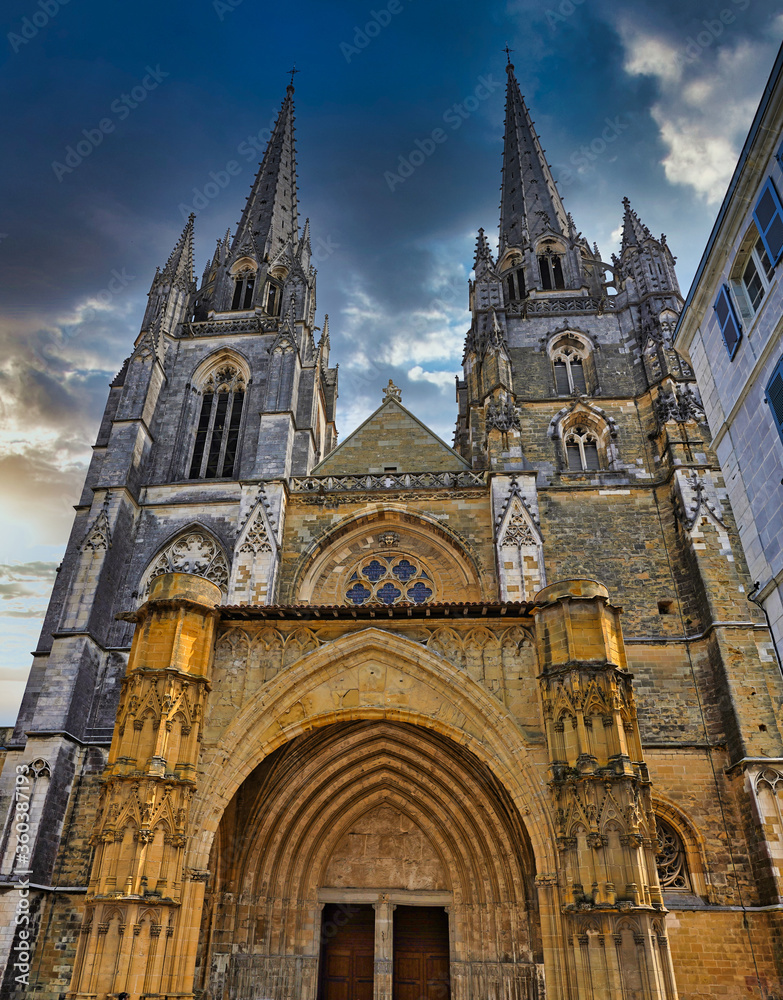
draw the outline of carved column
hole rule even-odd
[[[375,911],[375,946],[374,969],[374,1000],[391,1000],[393,984],[393,914],[396,906],[392,904],[387,893],[382,893],[378,902],[372,904]]]
[[[539,678],[550,761],[550,788],[556,825],[559,856],[558,884],[567,962],[577,998],[624,998],[630,996],[643,1000],[673,1000],[677,996],[664,922],[665,910],[656,867],[656,831],[647,768],[643,760],[631,676],[628,672],[618,608],[609,603],[607,589],[592,580],[572,580],[550,586],[537,595],[536,632],[542,674]]]
[[[93,839],[95,852],[83,926],[69,999],[83,1000],[126,991],[133,1000],[143,994],[187,996],[191,994],[196,942],[186,939],[179,913],[201,909],[207,872],[183,871],[190,802],[194,791],[202,725],[208,692],[214,634],[222,591],[214,583],[191,575],[169,573],[153,580],[148,601],[131,618],[137,625],[123,686]]]

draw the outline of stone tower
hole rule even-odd
[[[772,996],[780,985],[779,934],[783,687],[767,630],[745,598],[747,574],[692,373],[670,342],[682,301],[667,240],[654,238],[626,201],[620,256],[606,263],[565,210],[513,71],[509,64],[498,254],[479,229],[453,449],[415,418],[390,380],[378,410],[337,446],[334,424],[336,385],[326,319],[317,341],[309,227],[298,224],[291,86],[235,235],[222,238],[197,288],[192,265],[193,218],[155,280],[137,344],[115,381],[18,723],[7,744],[1,791],[10,807],[2,847],[4,953],[28,958],[9,963],[2,989],[12,995],[25,974],[42,999],[103,1000],[111,995],[329,1000],[336,997],[573,1000]],[[21,847],[13,823],[20,815],[28,827]]]

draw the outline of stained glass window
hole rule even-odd
[[[417,568],[406,559],[403,559],[394,566],[392,571],[397,578],[403,582],[406,582],[412,578],[417,572]]]
[[[243,374],[232,364],[224,364],[209,376],[202,389],[202,402],[189,472],[189,479],[210,478],[232,478],[234,474],[239,442],[242,414],[245,395],[245,386]]]
[[[346,595],[349,601],[357,606],[365,603],[371,595],[371,591],[361,584],[357,582],[349,589]]]
[[[373,560],[369,565],[364,567],[362,572],[366,578],[373,582],[376,582],[386,575],[387,569],[377,560]]]
[[[407,590],[407,597],[410,602],[418,604],[425,603],[432,595],[432,589],[428,587],[421,581],[419,581]]]
[[[384,604],[390,605],[395,603],[401,595],[401,590],[390,582],[386,582],[381,588],[377,590],[376,595]]]
[[[400,554],[384,555],[373,558],[353,570],[347,578],[345,594],[346,602],[356,605],[371,603],[389,605],[403,603],[424,604],[432,598],[435,588],[431,577],[415,558]]]

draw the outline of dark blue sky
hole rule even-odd
[[[61,552],[108,387],[137,333],[152,275],[169,254],[196,194],[212,183],[196,224],[199,275],[217,237],[238,220],[258,160],[251,147],[276,115],[295,62],[301,215],[310,217],[319,264],[318,313],[330,313],[334,362],[340,362],[339,428],[342,438],[380,402],[380,388],[391,377],[403,387],[403,401],[450,442],[455,415],[453,386],[468,320],[465,307],[476,229],[497,233],[506,42],[566,204],[581,231],[608,257],[616,248],[624,194],[654,232],[667,232],[686,292],[783,33],[778,5],[770,0],[645,0],[621,5],[604,0],[491,0],[481,4],[439,0],[304,2],[276,5],[250,0],[178,0],[109,4],[86,0],[5,0],[0,45],[3,127],[0,222],[0,508],[5,526],[0,554],[0,614],[7,629],[8,665],[0,684],[16,699],[53,567]],[[447,137],[403,183],[388,180],[407,156],[439,126]],[[222,176],[230,159],[242,166],[237,177]],[[472,109],[464,119],[454,105]]]

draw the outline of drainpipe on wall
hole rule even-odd
[[[769,616],[762,602],[758,600],[755,595],[760,591],[760,582],[757,580],[752,589],[747,595],[747,599],[762,610],[764,614],[770,634],[776,659],[782,674],[783,674],[783,667],[775,639],[775,636],[771,626]]]

